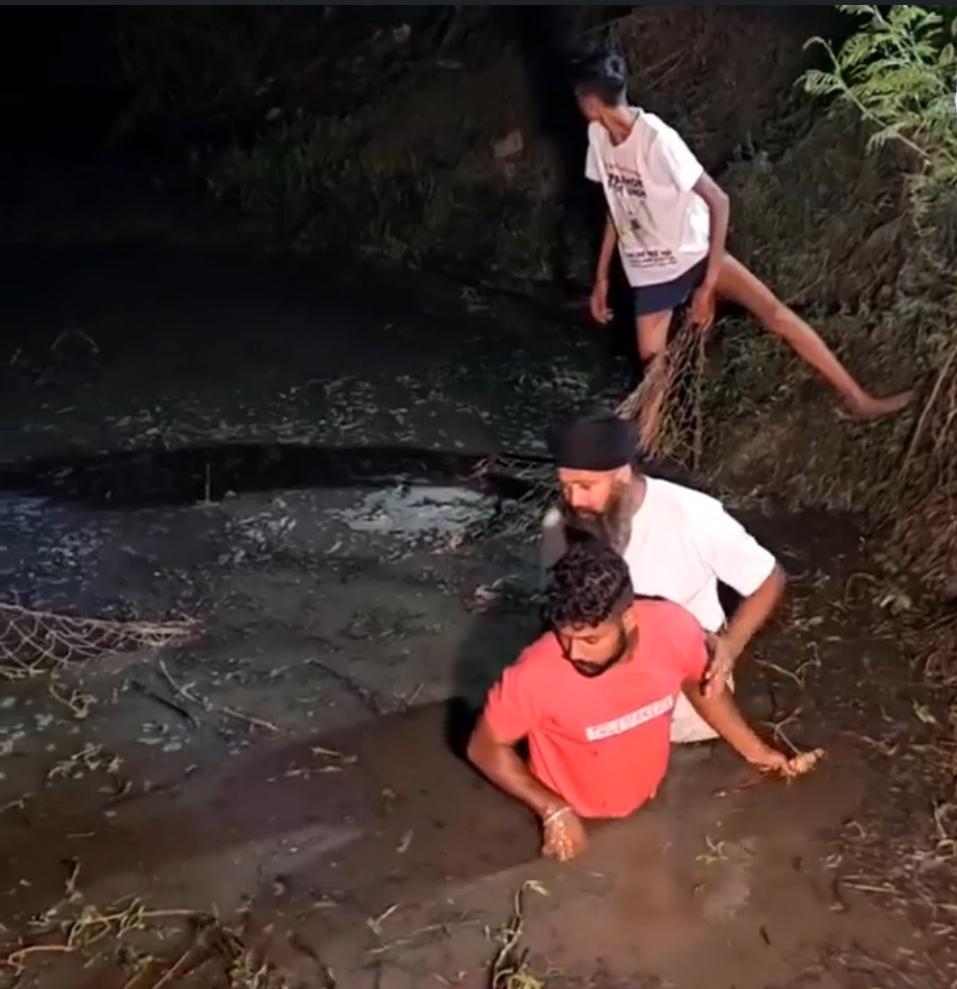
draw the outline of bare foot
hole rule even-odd
[[[911,389],[894,395],[878,398],[869,395],[848,403],[842,417],[861,422],[875,420],[902,412],[912,401],[915,395]]]

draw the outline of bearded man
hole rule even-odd
[[[670,751],[669,728],[679,697],[684,697],[740,756],[759,770],[791,777],[801,774],[801,755],[789,758],[761,740],[747,724],[727,691],[707,698],[701,684],[707,665],[705,634],[695,618],[675,603],[636,597],[626,562],[609,546],[590,540],[574,544],[551,569],[543,617],[546,630],[502,675],[491,691],[467,749],[470,760],[491,781],[536,813],[543,829],[543,854],[563,861],[579,856],[586,847],[585,819],[627,817],[656,795],[667,771]],[[514,747],[524,739],[530,755],[527,764]]]
[[[610,412],[600,412],[561,423],[549,431],[548,444],[557,465],[562,504],[545,514],[542,547],[543,571],[547,571],[579,536],[597,538],[618,552],[627,563],[636,595],[664,598],[682,606],[696,618],[706,633],[710,659],[706,675],[706,694],[711,697],[733,683],[733,668],[752,638],[768,620],[784,591],[785,577],[774,556],[729,515],[718,500],[691,489],[641,473],[634,428]],[[677,699],[671,731],[673,742],[682,743],[710,740],[717,735],[681,694]],[[731,619],[727,620],[718,594],[719,582],[731,587],[742,599]]]

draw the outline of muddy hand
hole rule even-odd
[[[788,760],[788,769],[786,774],[789,778],[793,778],[804,775],[812,771],[825,754],[825,750],[821,748],[798,753]]]
[[[806,774],[812,771],[825,754],[824,750],[820,748],[808,751],[801,752],[789,757],[774,749],[767,747],[760,757],[750,760],[752,765],[764,772],[778,774],[790,780]]]
[[[765,744],[757,754],[748,758],[749,763],[763,773],[778,774],[789,778],[794,775],[789,758],[779,751]]]
[[[543,842],[542,855],[562,862],[569,861],[579,856],[584,852],[587,842],[584,824],[570,808],[566,807],[545,816],[543,820]]]

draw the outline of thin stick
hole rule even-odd
[[[898,481],[902,480],[906,474],[913,456],[919,443],[923,436],[931,410],[935,404],[952,365],[957,358],[957,344],[955,344],[950,351],[936,378],[930,394],[925,404],[910,442],[898,475]]]
[[[0,960],[0,964],[9,966],[19,971],[23,966],[23,959],[32,954],[49,953],[71,953],[76,950],[75,946],[67,944],[53,944],[49,945],[35,945],[22,948],[15,951]]]
[[[238,720],[274,733],[280,733],[281,729],[273,723],[254,717],[245,714],[229,707],[222,707],[217,709]]]
[[[179,958],[160,978],[153,986],[152,989],[161,989],[164,985],[168,985],[174,977],[178,976],[185,963],[195,949],[196,945],[195,941],[189,945]]]
[[[191,712],[175,702],[151,690],[137,681],[132,681],[132,685],[145,696],[170,709],[192,724],[195,728],[199,728],[199,721]]]
[[[160,672],[174,692],[188,702],[199,703],[196,697],[184,689],[174,680],[167,667],[164,660],[160,659],[158,665]]]

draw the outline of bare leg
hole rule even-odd
[[[868,393],[849,373],[813,328],[776,297],[765,284],[732,256],[725,254],[719,274],[717,288],[718,295],[739,304],[751,312],[769,331],[783,340],[809,365],[815,369],[839,394],[854,417],[861,420],[874,419],[901,411],[910,403],[914,393],[908,391],[881,398]]]
[[[649,400],[640,411],[638,425],[638,438],[641,449],[652,453],[656,449],[660,423],[661,411],[666,392],[667,362],[667,339],[673,313],[670,309],[659,313],[643,315],[636,318],[638,352],[644,368],[644,379],[649,391]]]

